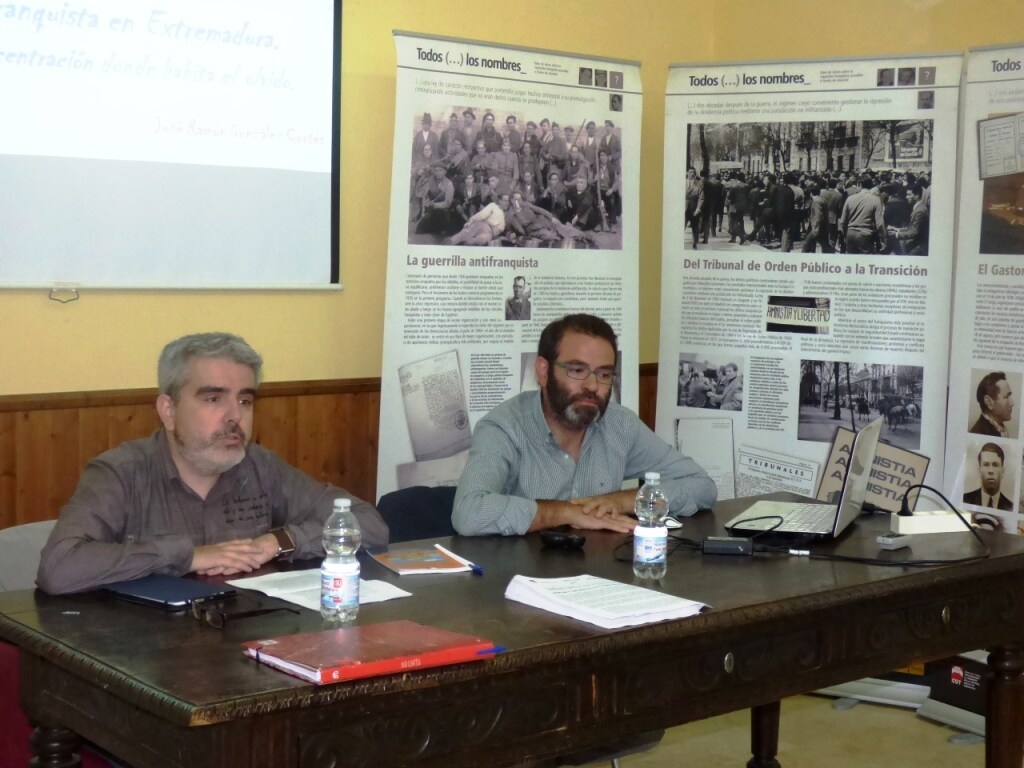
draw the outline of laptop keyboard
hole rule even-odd
[[[782,524],[775,531],[819,531],[830,530],[835,520],[836,509],[834,505],[807,503],[805,504],[795,504],[786,511]]]

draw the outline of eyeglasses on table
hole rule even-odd
[[[191,604],[191,611],[193,618],[210,626],[217,629],[223,629],[228,622],[280,612],[287,612],[298,615],[299,609],[282,606],[268,607],[257,601],[251,601],[249,606],[235,604],[233,599],[227,601],[222,598],[209,598],[201,600],[194,600]]]

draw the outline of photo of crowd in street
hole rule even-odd
[[[865,254],[927,256],[929,248],[929,224],[934,120],[899,120],[737,123],[688,123],[684,222],[688,249]]]
[[[856,432],[863,426],[879,417],[885,418],[881,440],[900,448],[915,450],[920,448],[921,407],[924,367],[857,362],[810,360],[801,360],[798,439],[817,442],[831,442],[839,425]]]
[[[716,361],[690,353],[680,353],[677,404],[682,407],[736,411],[743,411],[743,384],[742,359],[737,358],[724,361]]]
[[[454,106],[437,114],[427,110],[416,116],[412,139],[412,161],[409,191],[409,243],[510,247],[622,249],[622,130],[611,120],[586,119],[571,125],[542,115],[536,122],[520,114],[470,106]]]

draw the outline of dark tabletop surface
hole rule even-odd
[[[508,649],[498,658],[462,666],[471,677],[482,664],[511,670],[560,655],[568,660],[587,653],[619,651],[642,641],[696,642],[722,625],[778,621],[813,606],[842,612],[844,603],[890,594],[896,580],[921,587],[957,580],[970,568],[972,574],[1024,570],[1024,537],[982,532],[993,556],[980,563],[916,569],[781,556],[708,556],[682,548],[670,555],[667,576],[659,583],[642,582],[633,576],[628,535],[584,531],[588,541],[579,552],[545,548],[538,534],[516,537],[454,537],[441,541],[453,551],[483,567],[484,576],[467,573],[400,576],[363,557],[362,577],[393,582],[414,596],[361,606],[357,623],[406,619],[485,637]],[[199,724],[229,717],[232,706],[242,701],[276,707],[293,707],[431,684],[433,670],[318,688],[243,657],[239,645],[243,641],[326,628],[319,614],[301,608],[299,615],[280,613],[230,622],[223,631],[204,626],[187,612],[173,613],[121,601],[99,592],[56,597],[26,590],[0,594],[0,637],[82,675],[100,679],[132,701],[182,723]],[[653,625],[610,631],[504,599],[504,591],[513,575],[556,577],[584,573],[646,586],[709,604],[701,616]],[[978,554],[982,549],[968,532],[915,537],[912,548],[889,552],[879,551],[874,537],[888,531],[888,516],[865,515],[837,541],[810,545],[812,551],[899,561],[910,559],[952,559]],[[720,503],[716,512],[700,512],[671,534],[695,539],[725,535],[721,524],[751,501]]]

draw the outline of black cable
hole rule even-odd
[[[982,554],[944,560],[906,560],[902,561],[819,553],[809,551],[780,547],[775,551],[784,552],[794,556],[803,556],[813,559],[829,560],[895,567],[933,567],[943,565],[970,563],[986,559],[990,556],[990,550],[976,530],[952,503],[937,489],[925,484],[915,484],[906,488],[902,497],[899,515],[904,516],[910,515],[908,496],[911,491],[918,488],[929,490],[937,495],[957,516],[983,549]]]

